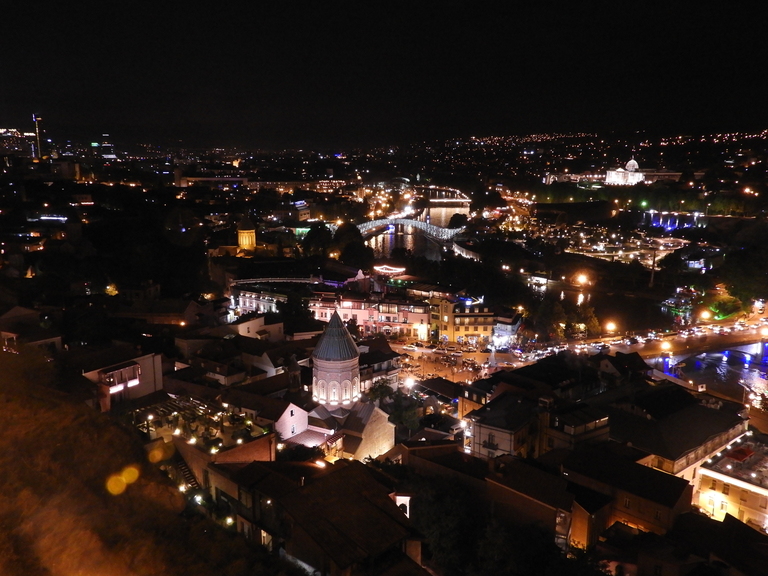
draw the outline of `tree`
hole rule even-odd
[[[318,256],[325,257],[333,241],[333,236],[330,229],[322,222],[316,223],[311,225],[309,230],[302,241],[301,246],[305,256]]]
[[[483,508],[469,496],[467,490],[459,484],[446,477],[429,477],[416,482],[414,488],[415,495],[412,501],[412,518],[414,525],[424,537],[433,561],[440,566],[447,576],[462,574],[474,558],[477,536],[483,523]]]
[[[466,225],[468,221],[468,215],[460,213],[454,213],[451,217],[447,226],[449,228],[460,228]]]
[[[419,429],[419,407],[417,401],[399,391],[393,393],[393,402],[391,406],[391,411],[389,419],[393,423],[405,426],[409,431],[413,431]]]
[[[374,402],[389,398],[390,398],[394,395],[394,391],[390,385],[384,380],[379,380],[371,386],[371,387],[366,393],[369,399]]]
[[[289,291],[286,296],[286,302],[277,301],[276,306],[281,318],[286,325],[310,321],[314,319],[313,313],[309,310],[307,302],[300,294],[294,291]]]
[[[354,224],[350,222],[345,222],[338,227],[333,237],[333,241],[334,243],[340,251],[348,244],[352,242],[363,241],[363,237],[358,227]]]
[[[359,327],[355,318],[352,318],[347,321],[346,326],[347,329],[350,333],[354,340],[359,340],[361,336]]]
[[[768,299],[768,247],[757,246],[735,251],[727,255],[720,270],[720,275],[723,279],[730,294],[741,300],[743,306],[749,306],[753,299]]]
[[[345,245],[339,258],[342,263],[363,270],[369,270],[373,265],[375,254],[373,249],[361,241],[353,241]]]
[[[566,324],[568,319],[565,311],[560,301],[555,298],[549,297],[545,297],[536,313],[534,323],[535,329],[541,339],[546,340],[563,338]]]

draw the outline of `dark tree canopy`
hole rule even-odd
[[[333,235],[331,231],[325,223],[319,222],[311,225],[309,230],[301,243],[305,256],[318,256],[325,257],[333,242]]]

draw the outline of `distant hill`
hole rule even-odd
[[[52,371],[34,359],[0,352],[0,555],[0,574],[7,576],[72,576],[77,575],[122,576],[212,576],[269,575],[281,573],[267,553],[204,518],[182,513],[186,501],[171,482],[149,462],[140,440],[130,431],[51,388],[35,383],[53,379]],[[115,492],[124,491],[113,496],[107,488],[108,481]]]

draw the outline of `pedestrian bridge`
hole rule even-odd
[[[471,200],[467,195],[456,189],[431,185],[429,186],[414,186],[415,190],[420,193],[423,197],[428,198],[431,203],[443,203],[454,204],[458,203],[465,204],[470,204]]]
[[[465,227],[457,228],[445,228],[428,223],[416,220],[400,218],[392,219],[380,219],[356,225],[363,235],[370,234],[377,229],[391,225],[413,226],[423,231],[429,236],[441,240],[451,240],[459,233],[463,231]]]

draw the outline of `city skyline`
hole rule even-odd
[[[474,135],[513,134],[547,131],[678,130],[682,132],[753,129],[768,126],[768,116],[759,106],[766,89],[759,22],[748,11],[699,8],[695,14],[676,7],[647,8],[641,13],[624,6],[599,2],[576,6],[445,3],[313,4],[304,2],[254,5],[235,3],[209,11],[145,5],[105,6],[84,2],[75,8],[19,6],[7,10],[6,52],[11,55],[0,63],[0,73],[7,80],[0,89],[0,125],[25,128],[33,112],[41,116],[48,134],[84,139],[106,132],[119,141],[181,141],[189,145],[237,145],[268,148],[345,147],[391,144]]]

